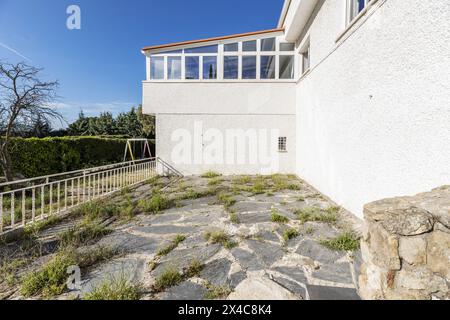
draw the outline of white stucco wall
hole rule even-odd
[[[143,87],[143,104],[144,112],[156,114],[161,113],[177,113],[184,114],[189,113],[193,114],[197,113],[202,114],[288,114],[293,115],[295,112],[295,83],[271,82],[195,82],[176,82],[172,83],[168,82],[144,82]]]
[[[337,49],[334,41],[342,30],[343,0],[326,0],[306,36],[310,35],[312,70],[297,84],[297,174],[321,191],[357,215],[362,216],[363,204],[386,197],[415,194],[450,182],[450,1],[396,0],[379,1],[380,7],[347,39]]]
[[[158,114],[156,126],[156,154],[186,175],[199,174],[212,170],[226,175],[241,174],[267,174],[280,172],[295,173],[296,138],[295,115],[236,115]],[[250,140],[245,140],[244,153],[237,151],[238,142],[233,149],[233,163],[227,163],[227,157],[231,154],[226,142],[231,140],[226,138],[227,130],[239,130],[241,129],[248,133],[255,134],[259,141],[249,143]],[[212,147],[214,142],[221,143],[216,139],[217,134],[222,135],[224,139],[222,162],[209,162],[204,158],[208,155],[207,148]],[[277,153],[277,147],[278,136],[287,137],[287,143],[288,153]],[[187,160],[179,154],[181,141],[188,141],[190,154]],[[278,162],[274,168],[273,162],[266,159],[270,152],[276,156]],[[257,154],[257,162],[253,164],[250,160],[250,153]],[[237,154],[245,158],[243,162],[239,162]],[[271,138],[270,150],[263,147],[268,146]],[[208,133],[215,135],[208,137]]]

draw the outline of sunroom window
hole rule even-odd
[[[185,78],[188,80],[194,80],[199,79],[199,65],[200,67],[199,61],[199,57],[197,56],[188,56],[186,57],[185,58]]]
[[[152,57],[150,63],[150,71],[151,79],[157,80],[161,80],[164,79],[164,57]]]
[[[224,56],[224,79],[238,79],[239,75],[239,57],[237,56]]]
[[[257,44],[256,40],[252,41],[247,41],[243,42],[243,51],[246,52],[256,52],[257,50]]]
[[[213,79],[217,79],[217,57],[215,56],[204,56],[203,59],[203,79],[211,80]]]
[[[294,79],[294,56],[292,55],[281,55],[279,58],[279,78],[282,79]]]
[[[261,79],[275,79],[275,56],[273,55],[271,56],[261,56],[260,68],[261,72],[260,75]]]
[[[181,57],[168,57],[167,65],[168,69],[168,79],[171,80],[180,80],[181,78],[181,71],[182,67],[181,66]]]
[[[205,46],[201,47],[191,48],[184,49],[184,53],[188,54],[193,53],[217,53],[218,51],[218,45],[212,45],[210,46]]]
[[[286,52],[287,51],[294,51],[295,49],[295,43],[280,43],[280,51]]]
[[[255,56],[243,56],[242,59],[242,78],[245,79],[256,79],[257,58],[256,56]]]
[[[148,80],[184,81],[197,80],[201,81],[230,80],[238,81],[243,80],[293,80],[299,72],[296,65],[297,61],[302,62],[297,57],[296,47],[295,43],[284,42],[280,37],[270,37],[259,39],[259,37],[247,37],[241,41],[233,39],[228,43],[219,43],[211,45],[205,45],[190,47],[185,47],[180,49],[181,45],[158,52],[152,52],[148,57]]]
[[[224,47],[224,51],[227,52],[238,52],[239,45],[237,44],[239,43],[232,43],[230,44],[225,44]]]
[[[266,52],[271,52],[276,51],[276,43],[275,38],[269,38],[267,39],[262,39],[261,42],[261,51]]]

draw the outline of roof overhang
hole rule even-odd
[[[230,40],[250,37],[262,35],[267,34],[272,34],[276,35],[284,33],[284,28],[278,28],[274,29],[264,30],[259,31],[237,34],[230,35],[218,37],[210,38],[180,42],[165,44],[162,45],[148,46],[141,49],[144,54],[150,52],[156,52],[164,50],[174,50],[181,49],[188,46],[196,46],[212,44],[216,42],[220,42]]]
[[[316,6],[319,0],[285,0],[282,13],[280,19],[278,27],[285,29],[285,36],[287,41],[296,41],[301,34]]]

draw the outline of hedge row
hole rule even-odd
[[[76,170],[90,167],[119,162],[123,160],[123,156],[126,140],[121,138],[85,137],[54,137],[52,138],[17,138],[13,139],[10,148],[13,165],[14,173],[22,175],[26,177],[34,177]]]

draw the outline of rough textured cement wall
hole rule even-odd
[[[367,205],[364,211],[367,225],[367,229],[364,233],[361,247],[364,262],[361,269],[360,284],[360,293],[364,299],[450,299],[450,186],[446,186],[412,197],[406,197],[380,200]]]
[[[343,0],[326,0],[305,36],[310,36],[312,69],[297,85],[297,174],[338,203],[361,217],[364,204],[382,198],[416,193],[450,182],[450,78],[449,74],[450,58],[450,30],[450,1],[394,0],[378,1],[378,7],[367,19],[363,18],[358,26],[352,29],[348,38],[339,45],[333,42],[343,30],[342,25],[344,11]]]

